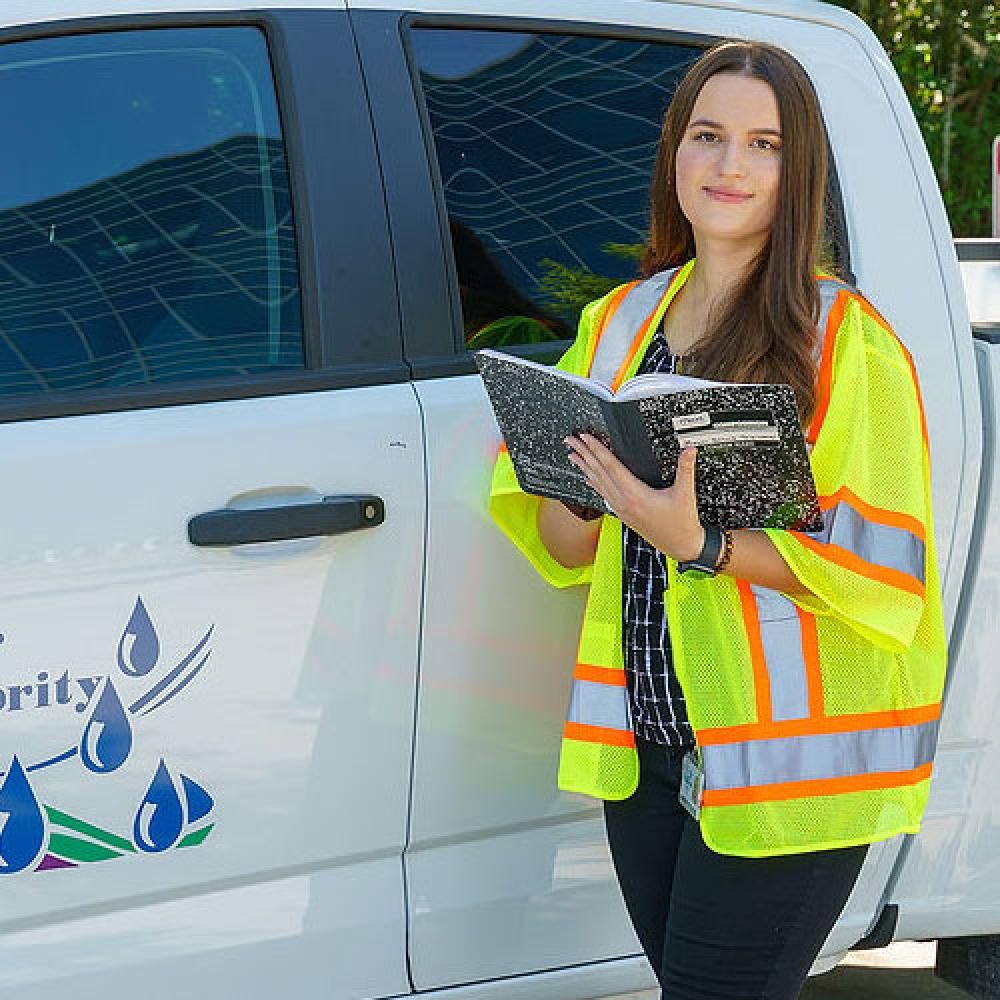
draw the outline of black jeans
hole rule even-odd
[[[640,787],[627,801],[605,803],[605,818],[612,856],[626,905],[643,948],[661,985],[663,1000],[793,1000],[798,997],[812,963],[845,904],[858,875],[868,847],[864,846],[766,858],[743,858],[717,854],[706,847],[697,824],[677,801],[683,751],[639,740]]]

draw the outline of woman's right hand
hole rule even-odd
[[[601,522],[600,517],[589,520],[584,520],[572,513],[562,502],[542,497],[537,511],[537,527],[542,541],[552,557],[565,568],[575,568],[590,564],[594,559]]]

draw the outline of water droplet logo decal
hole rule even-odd
[[[184,811],[177,790],[163,759],[161,759],[157,770],[135,817],[133,835],[135,845],[144,852],[155,853],[167,850],[178,841],[184,825]]]
[[[144,676],[151,671],[158,661],[160,649],[159,639],[140,595],[136,600],[131,616],[123,632],[118,645],[117,658],[118,666],[127,676],[134,677]]]
[[[186,820],[188,824],[194,824],[209,814],[214,807],[214,801],[211,795],[201,786],[182,773],[181,778],[186,804]]]
[[[165,853],[202,846],[216,829],[214,794],[183,772],[189,766],[159,750],[150,758],[148,746],[141,755],[135,752],[151,736],[155,739],[163,727],[145,727],[145,718],[189,691],[211,658],[215,625],[211,623],[168,659],[142,596],[134,593],[133,606],[123,631],[116,614],[105,634],[105,649],[91,660],[85,673],[79,666],[60,664],[59,669],[33,667],[27,683],[10,683],[7,674],[0,695],[0,711],[46,713],[40,733],[54,732],[58,744],[32,748],[30,756],[15,743],[0,760],[0,875],[70,870],[139,854]],[[97,802],[108,801],[117,784],[137,807],[122,816],[116,806],[110,823],[84,802],[88,789],[100,794]],[[73,788],[72,803],[53,801],[49,796]],[[0,659],[4,659],[12,636],[0,632]],[[102,659],[106,666],[102,672],[91,672]],[[149,760],[158,761],[150,780]]]
[[[38,801],[18,757],[14,756],[10,767],[0,787],[0,874],[9,874],[21,871],[30,866],[41,853],[45,839],[45,821]]]
[[[132,726],[112,680],[108,677],[84,728],[80,745],[80,755],[84,764],[90,771],[98,773],[109,773],[120,767],[128,758],[132,745]]]

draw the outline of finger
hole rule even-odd
[[[587,447],[581,458],[589,484],[600,494],[612,511],[626,523],[632,524],[641,512],[643,498],[649,491],[648,485],[641,480],[602,443],[591,435],[580,435]]]
[[[579,439],[586,450],[597,461],[603,463],[617,463],[619,461],[612,451],[596,436],[586,433],[579,434]]]
[[[567,458],[572,464],[585,471],[594,463],[587,446],[577,438],[569,437],[564,440],[568,450]]]
[[[606,445],[597,438],[585,433],[581,437],[586,449],[585,453],[588,463],[588,467],[608,480],[614,482],[620,488],[626,488],[635,478],[631,472]]]
[[[576,465],[589,474],[599,474],[602,467],[597,451],[593,444],[601,445],[597,440],[589,436],[582,435],[578,437],[570,437],[565,440],[570,451],[569,458]],[[584,438],[589,437],[589,441]]]
[[[588,435],[594,446],[590,450],[590,473],[601,482],[605,494],[613,490],[617,495],[619,502],[628,498],[633,498],[647,488],[645,483],[641,480],[609,449],[597,439]]]
[[[607,493],[611,487],[610,481],[597,464],[588,456],[571,453],[568,457],[569,462],[575,466],[583,475],[586,483],[606,500],[608,499]]]
[[[582,436],[569,436],[563,439],[570,455],[576,455],[585,460],[592,461],[592,450],[589,444],[583,440]]]
[[[588,486],[600,495],[613,511],[620,499],[620,491],[613,476],[609,475],[607,470],[598,459],[592,444],[603,447],[597,439],[590,435],[586,435],[591,441],[582,440],[584,434],[577,438],[570,437],[564,440],[571,449],[568,459],[583,475]],[[572,450],[573,444],[577,444],[577,450]],[[626,470],[626,475],[632,475]]]
[[[570,462],[580,470],[588,487],[600,496],[611,513],[615,513],[615,498],[608,494],[612,492],[608,484],[598,472],[596,478],[589,473],[583,461],[574,454],[568,456]]]
[[[599,474],[599,466],[586,444],[575,438],[571,437],[564,439],[568,449],[567,460],[582,472],[589,482],[592,476]]]

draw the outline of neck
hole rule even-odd
[[[697,262],[686,283],[691,299],[708,310],[723,299],[738,283],[761,250],[761,243],[740,243],[695,236]]]

